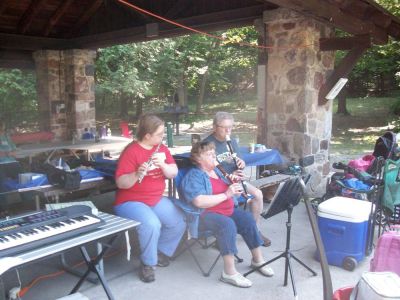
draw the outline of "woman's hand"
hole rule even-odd
[[[227,176],[229,180],[233,183],[236,183],[240,181],[241,179],[241,177],[237,175],[233,174],[228,174]]]
[[[147,162],[144,162],[144,163],[140,165],[136,172],[138,177],[144,176],[143,177],[147,174],[147,172],[149,165]]]
[[[241,184],[237,183],[232,183],[225,192],[227,198],[232,198],[234,196],[239,195],[243,192],[243,188]]]
[[[235,170],[233,173],[233,175],[237,176],[240,180],[245,180],[245,174],[243,170]]]
[[[157,153],[153,155],[152,160],[153,164],[157,167],[161,168],[161,169],[166,165],[165,160],[166,158],[165,153]]]

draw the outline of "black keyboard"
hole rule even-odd
[[[91,213],[91,208],[85,205],[75,205],[63,208],[47,211],[38,211],[6,218],[0,220],[0,257],[11,256],[18,253],[27,251],[41,246],[88,232],[93,230],[106,223],[102,219],[96,216]]]

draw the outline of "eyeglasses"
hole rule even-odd
[[[217,127],[222,128],[226,130],[232,130],[233,129],[233,125],[229,126],[223,126],[217,125]]]

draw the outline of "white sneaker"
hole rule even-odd
[[[238,287],[247,288],[252,286],[252,282],[241,274],[239,273],[237,273],[233,275],[228,275],[224,273],[224,271],[223,270],[220,279],[221,281]]]
[[[274,274],[274,270],[266,265],[256,271],[260,272],[263,275],[268,277],[272,277]],[[263,260],[263,262],[255,263],[252,259],[251,264],[251,268],[255,269],[265,263]]]

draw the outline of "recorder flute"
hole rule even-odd
[[[149,158],[147,162],[147,166],[145,171],[140,173],[138,177],[138,183],[140,184],[144,178],[148,170],[151,166],[153,162],[153,158],[154,156],[159,150],[162,143],[160,143],[152,154]]]

